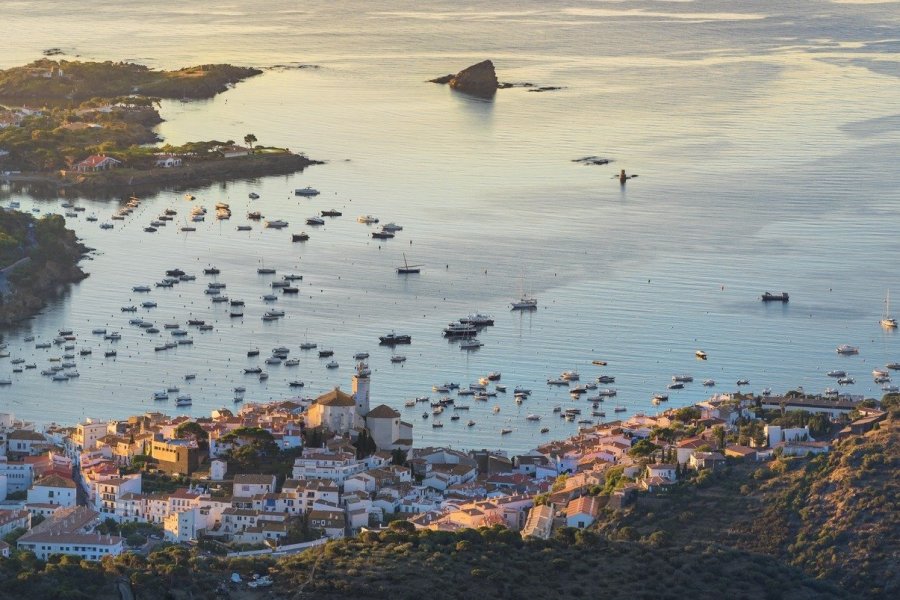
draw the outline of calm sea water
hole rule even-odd
[[[154,409],[175,412],[174,404],[149,400],[153,391],[175,383],[192,396],[194,416],[231,403],[233,386],[245,385],[247,402],[292,397],[286,382],[301,378],[306,396],[350,384],[356,351],[371,353],[373,401],[397,407],[415,426],[416,443],[522,450],[576,430],[551,412],[554,406],[591,407],[544,383],[564,370],[577,369],[586,381],[603,372],[617,376],[618,397],[603,404],[610,419],[617,404],[632,413],[655,411],[649,400],[677,373],[691,373],[698,382],[670,394],[672,407],[698,401],[710,393],[698,381],[715,378],[721,392],[746,377],[752,390],[825,389],[828,369],[844,369],[857,378],[853,394],[881,395],[870,370],[900,358],[897,335],[878,326],[887,289],[900,290],[897,272],[900,132],[896,2],[494,2],[489,10],[470,2],[194,2],[169,5],[96,1],[92,11],[72,10],[72,2],[6,2],[0,38],[0,67],[33,61],[49,46],[92,60],[132,60],[167,69],[213,61],[265,66],[318,64],[319,69],[275,68],[208,102],[164,102],[160,135],[174,144],[196,139],[240,139],[252,131],[262,144],[288,147],[329,162],[296,175],[163,192],[146,198],[132,217],[106,232],[81,217],[67,221],[95,252],[84,264],[92,276],[52,303],[42,315],[5,335],[11,353],[45,368],[62,349],[36,350],[23,337],[50,340],[59,328],[72,327],[93,356],[76,359],[81,378],[57,384],[33,371],[12,375],[9,359],[0,360],[0,377],[12,376],[14,385],[0,389],[0,409],[42,422],[118,416]],[[467,384],[496,369],[505,384],[531,387],[534,396],[519,407],[509,394],[473,406],[462,419],[435,430],[403,402],[446,380]],[[494,59],[501,80],[564,87],[553,93],[502,90],[492,103],[473,99],[423,81],[486,58]],[[159,354],[152,347],[170,336],[142,334],[119,307],[153,298],[159,307],[137,313],[158,325],[195,316],[215,322],[215,331],[191,334],[195,345]],[[440,337],[446,323],[476,310],[493,314],[498,324],[480,335],[485,347],[468,354]],[[271,278],[257,275],[260,265],[305,275],[299,296],[278,299],[286,318],[268,324],[260,319]],[[266,352],[279,344],[291,347],[300,367],[269,367],[265,384],[241,373],[251,346]],[[245,318],[230,319],[223,305],[210,305],[201,268],[217,264],[228,295],[246,300]],[[199,223],[195,234],[177,231],[193,203],[212,209],[216,201],[232,204],[231,221]],[[19,200],[23,209],[62,213],[63,198],[46,200],[0,186],[0,203]],[[130,288],[160,280],[174,266],[198,275],[198,281],[137,296]],[[396,366],[376,338],[392,330],[414,336],[404,364]],[[395,239],[378,243],[355,217],[366,213],[405,227]],[[289,229],[237,232],[249,209],[291,222]],[[298,351],[304,339],[335,350],[338,370],[327,370],[316,354]],[[115,360],[102,358],[109,344],[89,332],[99,326],[123,331]],[[82,197],[75,202],[106,221],[119,202]],[[523,315],[508,309],[523,288],[539,298],[539,310]],[[176,221],[152,235],[141,230],[168,206],[180,211]],[[404,254],[425,266],[420,276],[399,277],[394,271]],[[302,221],[327,207],[345,214],[316,229]],[[764,305],[757,298],[763,290],[791,292],[790,304]],[[584,166],[571,161],[590,154],[614,159],[609,166]],[[291,190],[310,184],[324,192],[315,199],[294,198]],[[622,188],[612,177],[621,167],[640,176]],[[836,345],[860,345],[859,357],[838,357]],[[304,230],[313,237],[305,244],[290,243],[290,233]],[[698,347],[709,353],[708,362],[693,358]],[[589,364],[593,358],[610,361],[603,370]],[[543,416],[538,424],[523,420],[531,412]]]

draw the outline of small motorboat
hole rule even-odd
[[[391,363],[402,363],[406,361],[407,360],[405,356],[401,355],[392,355],[390,359]]]
[[[328,210],[324,210],[320,212],[321,216],[326,217],[337,217],[342,216],[342,212],[334,209],[330,209]]]
[[[845,344],[841,344],[843,345],[838,346],[836,350],[838,354],[846,355],[859,354],[859,348],[851,345]]]
[[[289,387],[297,388],[302,387],[306,384],[302,381],[298,380],[293,380],[288,383]]]
[[[153,393],[152,399],[156,401],[157,400],[168,400],[169,397],[167,392],[165,391],[158,391]]]
[[[357,222],[365,224],[374,224],[379,222],[378,218],[371,215],[362,215],[357,218]]]
[[[259,194],[255,193],[256,192],[252,192],[248,194],[248,197],[251,199],[257,199],[260,197]]]
[[[339,367],[339,365],[336,361],[332,360],[325,365],[327,369],[335,369]]]
[[[190,395],[184,394],[186,395],[181,395],[176,398],[176,406],[179,407],[189,406],[192,405],[192,399]]]
[[[302,232],[298,234],[292,234],[292,242],[303,242],[308,241],[310,237],[307,233],[303,232]]]
[[[317,216],[306,218],[306,224],[313,226],[320,226],[326,224],[323,218]]]
[[[295,196],[311,197],[319,195],[320,193],[319,191],[309,186],[305,188],[301,188],[295,189]]]
[[[698,359],[703,360],[707,360],[707,355],[705,351],[701,350],[695,350],[695,355]]]

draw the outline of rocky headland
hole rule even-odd
[[[90,249],[79,242],[73,231],[66,228],[64,217],[54,215],[36,219],[31,215],[15,211],[0,210],[0,328],[8,326],[32,316],[41,310],[48,300],[66,289],[68,285],[82,280],[88,276],[77,264]]]

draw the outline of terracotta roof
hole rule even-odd
[[[325,406],[355,406],[356,404],[353,397],[343,392],[338,387],[332,390],[323,394],[316,399],[316,403]]]
[[[596,497],[592,496],[583,496],[570,502],[566,508],[566,516],[569,517],[579,514],[588,514],[592,516],[596,516],[598,509],[598,501]]]
[[[73,480],[63,477],[59,475],[51,474],[33,483],[34,486],[65,488],[75,488],[76,486]]]
[[[375,408],[370,411],[366,416],[368,418],[396,418],[400,417],[400,413],[392,408],[384,404],[381,404]]]
[[[118,163],[121,161],[103,155],[91,155],[77,164],[81,166],[93,167],[97,166],[108,160]]]
[[[43,435],[39,433],[34,431],[24,430],[17,430],[8,434],[8,439],[13,440],[23,440],[42,441],[46,441],[46,439]]]

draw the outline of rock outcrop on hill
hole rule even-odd
[[[475,96],[483,98],[492,98],[495,94],[499,84],[493,63],[488,59],[464,69],[455,75],[446,75],[429,81],[441,84],[448,84],[454,89]]]

